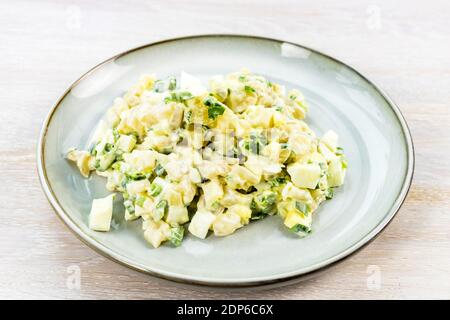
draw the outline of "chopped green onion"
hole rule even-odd
[[[311,232],[311,229],[309,227],[299,224],[298,224],[294,226],[289,230],[297,234],[302,236]]]
[[[172,76],[169,80],[168,90],[169,89],[171,91],[176,89],[177,83],[176,79],[173,77]]]
[[[192,94],[191,93],[186,91],[181,91],[183,92],[173,92],[167,97],[164,100],[166,104],[170,102],[174,102],[183,103],[183,102],[192,98],[193,98]]]
[[[261,134],[260,135],[253,133],[251,133],[249,139],[250,140],[245,141],[243,145],[244,149],[248,150],[254,153],[259,155],[262,151],[262,150],[266,144],[267,146],[267,140],[265,136]]]
[[[192,123],[192,111],[190,110],[185,112],[184,111],[183,120],[186,125],[188,125]]]
[[[145,179],[148,177],[145,174],[137,171],[133,171],[135,172],[127,172],[125,173],[127,177],[131,180],[132,180],[136,181]]]
[[[162,165],[158,163],[155,168],[154,170],[156,175],[159,176],[161,176],[165,174],[165,170],[163,166]]]
[[[348,162],[344,159],[342,159],[342,168],[345,169],[348,167]]]
[[[223,114],[225,111],[225,106],[221,103],[215,98],[211,96],[208,96],[203,102],[208,108],[208,118],[215,120],[218,116]]]
[[[124,200],[124,205],[127,211],[131,214],[135,212],[135,209],[131,200],[126,200],[125,202]]]
[[[269,181],[269,184],[273,187],[277,187],[285,183],[286,183],[286,178],[284,177],[277,177]]]
[[[256,91],[253,87],[245,85],[244,88],[245,92],[249,94],[256,93]]]
[[[296,201],[295,204],[296,209],[305,215],[307,215],[307,214],[309,210],[309,208],[308,204],[298,201]]]
[[[184,227],[182,226],[177,226],[170,229],[170,233],[169,240],[175,247],[179,247],[181,245],[184,235]]]
[[[162,187],[159,185],[155,183],[152,183],[150,186],[149,194],[154,197],[158,196],[161,192],[162,191]]]
[[[114,149],[114,145],[110,143],[106,143],[104,147],[104,151],[108,153]]]
[[[154,85],[153,90],[154,91],[159,93],[164,91],[164,82],[161,80],[157,80]]]
[[[325,195],[326,199],[332,199],[334,195],[334,191],[333,188],[329,188],[325,191]]]
[[[335,149],[337,149],[335,154],[338,155],[343,155],[344,149],[342,147],[338,147]]]
[[[162,219],[166,213],[168,209],[168,202],[165,200],[161,200],[156,206],[152,213],[153,217],[155,221],[158,221]]]
[[[251,205],[252,215],[252,220],[257,220],[263,218],[267,215],[273,212],[276,208],[276,194],[271,191],[266,191],[260,194],[253,198]]]
[[[115,129],[114,127],[113,131],[114,141],[116,142],[120,137],[120,135],[116,127]]]
[[[139,207],[143,207],[144,204],[146,200],[146,197],[142,196],[138,196],[138,197],[135,202],[135,204],[139,206]]]

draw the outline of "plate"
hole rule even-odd
[[[413,174],[414,156],[412,140],[406,123],[397,106],[372,82],[351,67],[329,56],[303,46],[285,41],[248,36],[226,35],[205,35],[167,40],[142,46],[117,55],[99,64],[74,82],[52,108],[43,125],[39,141],[37,158],[39,175],[44,192],[62,221],[88,245],[108,257],[135,269],[164,278],[187,283],[217,286],[251,286],[304,278],[347,257],[365,245],[384,229],[399,209],[407,194]],[[103,178],[95,177],[84,179],[75,167],[65,159],[65,152],[72,146],[84,149],[98,122],[115,97],[122,95],[142,73],[156,73],[160,78],[185,71],[204,80],[216,74],[225,74],[242,68],[246,67],[270,80],[283,84],[288,88],[299,88],[305,96],[310,108],[306,121],[319,136],[330,128],[338,133],[349,163],[345,185],[338,189],[333,199],[321,205],[315,215],[312,234],[301,240],[288,234],[277,217],[272,217],[256,222],[228,237],[221,238],[210,236],[205,241],[188,236],[179,249],[168,246],[152,249],[143,239],[139,221],[125,223],[119,206],[115,206],[112,231],[107,233],[95,232],[88,228],[87,221],[92,199],[108,195]]]

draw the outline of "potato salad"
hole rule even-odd
[[[184,72],[178,77],[158,79],[153,75],[145,75],[121,97],[115,99],[96,129],[89,150],[70,149],[66,157],[75,163],[82,175],[87,179],[92,171],[106,179],[106,188],[113,193],[107,197],[93,200],[88,226],[95,231],[109,231],[111,227],[114,198],[123,199],[123,206],[115,209],[123,211],[125,220],[141,219],[144,238],[155,248],[166,242],[179,247],[187,234],[203,239],[211,233],[217,236],[226,236],[251,223],[274,214],[281,219],[288,231],[303,237],[312,231],[313,215],[322,201],[333,198],[335,188],[343,184],[347,166],[343,151],[338,145],[338,135],[330,130],[318,138],[304,120],[309,109],[301,92],[295,89],[287,91],[285,87],[247,70],[212,77],[206,87],[198,78]]]

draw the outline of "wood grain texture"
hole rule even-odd
[[[284,1],[128,1],[124,2],[75,0],[69,4],[59,1],[0,1],[0,103],[2,124],[0,128],[0,170],[3,181],[0,194],[0,298],[109,298],[190,298],[281,298],[292,299],[321,298],[342,299],[367,298],[450,298],[450,89],[450,2],[446,1]],[[41,123],[54,102],[71,82],[92,66],[114,54],[135,46],[166,38],[203,33],[241,33],[281,38],[316,48],[348,63],[378,83],[398,103],[410,126],[416,149],[416,171],[410,194],[397,216],[381,236],[361,252],[334,268],[311,280],[279,289],[255,289],[235,291],[184,286],[153,278],[109,261],[82,244],[57,218],[41,190],[36,171],[35,150]],[[70,289],[67,283],[71,265],[81,269],[81,289]],[[380,270],[381,282],[379,289],[368,285],[373,268]]]

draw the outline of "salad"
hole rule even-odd
[[[92,171],[106,179],[106,188],[113,193],[107,197],[93,200],[88,226],[95,231],[109,231],[111,226],[114,198],[121,195],[123,199],[123,213],[126,220],[141,219],[144,238],[155,248],[166,242],[179,247],[187,233],[204,240],[211,231],[216,236],[226,236],[251,223],[271,215],[278,215],[288,230],[302,237],[311,232],[313,215],[321,202],[333,198],[334,190],[344,183],[347,165],[342,149],[338,145],[338,134],[329,130],[319,139],[304,121],[308,108],[301,91],[294,89],[288,91],[283,87],[245,69],[239,72],[211,77],[207,87],[198,79],[184,72],[178,77],[158,79],[153,75],[145,75],[121,97],[116,98],[97,128],[88,151],[71,148],[66,157],[75,163],[82,175],[87,179]]]

